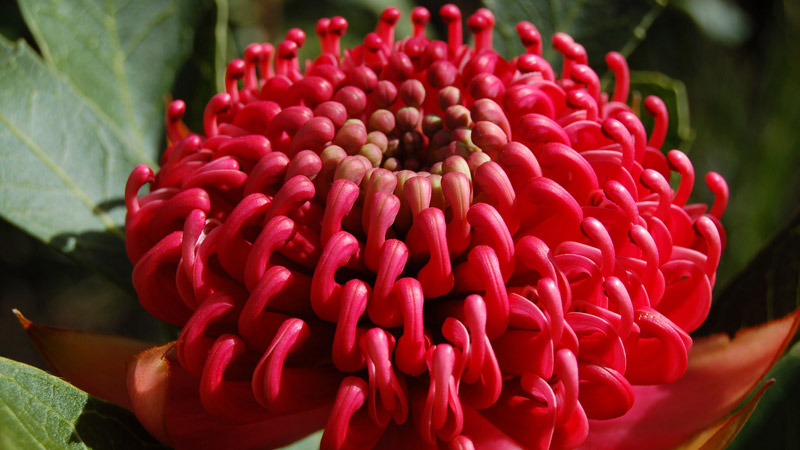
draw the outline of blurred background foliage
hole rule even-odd
[[[800,197],[800,4],[795,0],[672,0],[656,13],[648,30],[636,30],[635,48],[628,46],[630,68],[637,71],[659,72],[676,81],[672,90],[689,99],[687,110],[681,112],[681,129],[672,137],[674,144],[690,155],[697,173],[695,201],[713,201],[701,178],[709,169],[723,174],[730,186],[731,200],[724,219],[728,236],[716,287],[721,292],[726,284],[795,213]],[[44,367],[9,310],[17,307],[39,322],[66,327],[121,333],[140,338],[161,340],[170,332],[142,310],[128,291],[83,268],[4,221],[0,221],[0,344],[0,355]],[[326,2],[267,0],[218,0],[197,3],[207,8],[194,42],[194,52],[180,72],[173,90],[174,97],[184,99],[188,106],[187,120],[193,129],[200,129],[203,106],[221,84],[218,73],[224,73],[224,65],[252,41],[277,43],[289,27],[300,27],[309,33],[300,58],[311,58],[319,52],[313,31],[317,18],[344,14],[350,23],[344,44],[349,48],[373,28],[381,11],[391,4],[404,11],[400,34],[409,32],[408,12],[417,4],[410,0],[334,0]],[[14,1],[0,1],[0,34],[12,40],[25,39],[35,50],[36,46]],[[444,1],[419,1],[433,12],[432,33],[445,34],[437,13]],[[589,52],[590,62],[600,74],[606,73],[602,54]],[[458,3],[466,16],[483,4],[479,0]],[[226,48],[216,47],[222,38]]]

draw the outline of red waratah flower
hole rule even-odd
[[[394,39],[399,10],[388,8],[360,46],[340,52],[340,39],[348,27],[345,18],[320,19],[316,28],[323,54],[302,64],[296,54],[306,35],[294,28],[279,45],[253,44],[227,67],[226,92],[215,95],[205,108],[203,135],[188,132],[182,122],[185,104],[175,100],[167,111],[168,147],[157,173],[145,166],[136,167],[127,183],[127,253],[135,266],[132,279],[142,306],[155,317],[182,328],[177,343],[141,354],[128,371],[129,405],[155,437],[181,448],[258,448],[284,445],[323,427],[322,448],[555,448],[643,446],[624,442],[627,429],[651,423],[660,385],[676,382],[686,371],[693,332],[706,317],[725,236],[719,221],[729,197],[723,177],[709,172],[705,181],[715,196],[714,206],[687,204],[696,174],[682,151],[661,152],[669,118],[660,98],[646,97],[644,107],[656,122],[649,134],[628,103],[628,67],[622,54],[610,52],[605,60],[615,77],[613,94],[603,93],[583,47],[561,32],[552,37],[553,46],[564,58],[559,75],[541,55],[542,40],[534,25],[523,21],[516,28],[528,53],[507,61],[492,49],[493,13],[481,8],[467,20],[476,45],[463,45],[461,11],[449,4],[439,11],[449,30],[445,43],[424,36],[430,12],[420,7],[413,11],[414,36]],[[665,430],[649,448],[679,444],[686,435]],[[695,391],[696,398],[664,409],[669,418],[707,398]],[[731,409],[734,404],[722,403],[704,419],[707,424]],[[674,389],[701,391],[691,377]],[[777,339],[767,356],[775,356],[784,340]],[[669,184],[674,171],[681,176],[676,191]],[[792,320],[781,322],[783,334],[797,325]],[[712,361],[734,364],[727,354]],[[145,183],[151,191],[138,197]]]

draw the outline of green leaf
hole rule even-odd
[[[703,326],[698,330],[698,334],[708,334],[716,332],[724,332],[731,333],[743,327],[755,325],[783,316],[800,306],[800,211],[797,211],[788,225],[763,248],[742,272],[726,285],[715,299],[708,317]]]
[[[666,0],[623,0],[615,2],[596,0],[545,1],[533,0],[504,1],[499,0],[483,0],[484,4],[494,12],[496,19],[494,46],[502,54],[508,57],[521,54],[524,50],[515,29],[516,24],[523,19],[529,21],[535,25],[542,35],[545,55],[550,61],[555,53],[549,44],[551,35],[558,31],[568,33],[578,42],[585,46],[592,65],[602,61],[608,51],[616,50],[628,56],[645,36],[647,30],[666,4]]]
[[[323,430],[320,430],[307,436],[285,447],[282,447],[281,450],[314,450],[320,448],[320,442],[323,434]]]
[[[659,72],[631,71],[630,76],[630,91],[632,95],[633,108],[642,110],[639,115],[647,130],[652,130],[654,121],[650,116],[643,111],[643,100],[650,95],[655,95],[661,98],[666,104],[669,115],[669,124],[667,134],[662,148],[664,152],[674,149],[680,149],[688,153],[689,148],[694,139],[694,131],[690,128],[689,111],[689,102],[685,84],[679,80],[673,79]]]
[[[141,426],[132,413],[113,404],[97,399],[61,380],[36,368],[0,357],[0,448],[5,449],[153,449],[166,448],[153,439]]]
[[[800,429],[796,426],[800,420],[800,385],[797,381],[800,377],[800,343],[793,346],[790,350],[773,368],[767,376],[776,380],[775,385],[765,393],[754,412],[737,437],[727,449],[732,450],[757,448],[762,449],[787,449],[800,447]]]
[[[42,52],[44,61],[24,43],[12,44],[0,38],[0,155],[0,216],[76,260],[102,273],[121,286],[129,286],[131,268],[124,251],[124,185],[135,164],[144,163],[154,166],[162,145],[164,103],[178,70],[191,50],[193,30],[209,1],[175,0],[151,0],[121,3],[92,0],[19,0],[22,13]]]
[[[99,270],[124,284],[130,274],[130,266],[124,254],[123,239],[124,203],[121,198],[128,174],[137,161],[134,151],[125,144],[125,137],[63,79],[51,69],[45,67],[35,53],[23,42],[12,44],[0,37],[0,149],[0,216],[70,256]]]
[[[729,0],[679,0],[673,3],[676,8],[689,16],[697,26],[708,38],[730,46],[744,44],[753,34],[753,21],[746,11],[734,2]]]
[[[98,113],[119,130],[138,160],[151,163],[157,160],[163,128],[164,99],[168,97],[176,74],[191,50],[193,28],[199,19],[206,3],[192,0],[139,0],[135,1],[95,0],[19,0],[21,11],[48,65],[61,72],[82,97],[93,106]]]

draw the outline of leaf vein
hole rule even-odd
[[[128,58],[145,39],[155,26],[164,21],[174,14],[177,5],[173,2],[171,2],[154,15],[152,19],[140,27],[140,31],[135,35],[130,38],[127,47],[124,51],[124,59],[127,60]]]
[[[124,239],[124,233],[116,224],[107,211],[90,198],[88,194],[81,189],[47,154],[44,150],[39,147],[32,139],[20,130],[0,111],[0,122],[4,123],[12,134],[25,144],[35,157],[41,161],[65,186],[69,190],[103,223],[108,231],[121,239]]]
[[[136,142],[132,149],[141,160],[148,160],[144,148],[145,146],[143,133],[136,117],[136,113],[125,68],[125,57],[120,42],[116,19],[114,12],[114,0],[108,0],[106,5],[107,9],[106,19],[104,23],[109,35],[109,45],[111,46],[112,60],[112,70],[119,83],[120,89],[120,98],[123,108],[128,119],[131,132]]]
[[[33,439],[40,448],[47,450],[43,443],[36,439],[34,432],[30,428],[25,420],[23,420],[5,400],[1,395],[0,398],[0,402],[2,402],[7,410],[11,413],[17,421]],[[0,373],[0,378],[5,378],[18,386],[22,390],[29,394],[29,401],[37,400],[30,391],[26,389],[14,378],[1,374]],[[58,416],[61,416],[48,405],[42,402],[38,402]]]

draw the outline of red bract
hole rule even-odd
[[[590,421],[623,417],[637,401],[632,386],[672,383],[686,372],[692,332],[706,317],[725,235],[719,220],[729,197],[723,177],[711,172],[705,180],[717,199],[708,214],[705,205],[686,205],[694,182],[694,167],[679,149],[661,153],[668,122],[666,105],[654,96],[643,103],[656,124],[649,134],[627,102],[629,75],[624,57],[612,51],[605,59],[616,79],[613,94],[603,93],[583,47],[561,32],[552,39],[564,62],[559,75],[541,55],[542,39],[533,24],[523,22],[516,28],[528,53],[508,61],[492,50],[493,13],[482,8],[466,20],[476,45],[463,45],[459,8],[448,4],[439,11],[449,30],[446,43],[425,37],[428,10],[413,10],[414,36],[395,39],[399,10],[388,8],[360,46],[340,52],[340,39],[348,26],[344,18],[320,19],[316,28],[323,54],[301,65],[297,53],[306,36],[294,28],[277,47],[255,43],[227,67],[225,92],[212,97],[204,112],[204,135],[188,134],[181,120],[186,107],[178,100],[167,110],[168,147],[158,174],[143,165],[135,168],[126,187],[128,256],[135,265],[132,279],[142,305],[155,317],[182,328],[171,370],[184,399],[166,420],[169,439],[178,446],[215,445],[192,439],[191,427],[225,430],[225,448],[281,445],[324,426],[323,448],[368,448],[475,447],[576,448],[586,440]],[[681,175],[676,192],[670,187],[672,171]],[[137,197],[145,183],[151,192]]]

